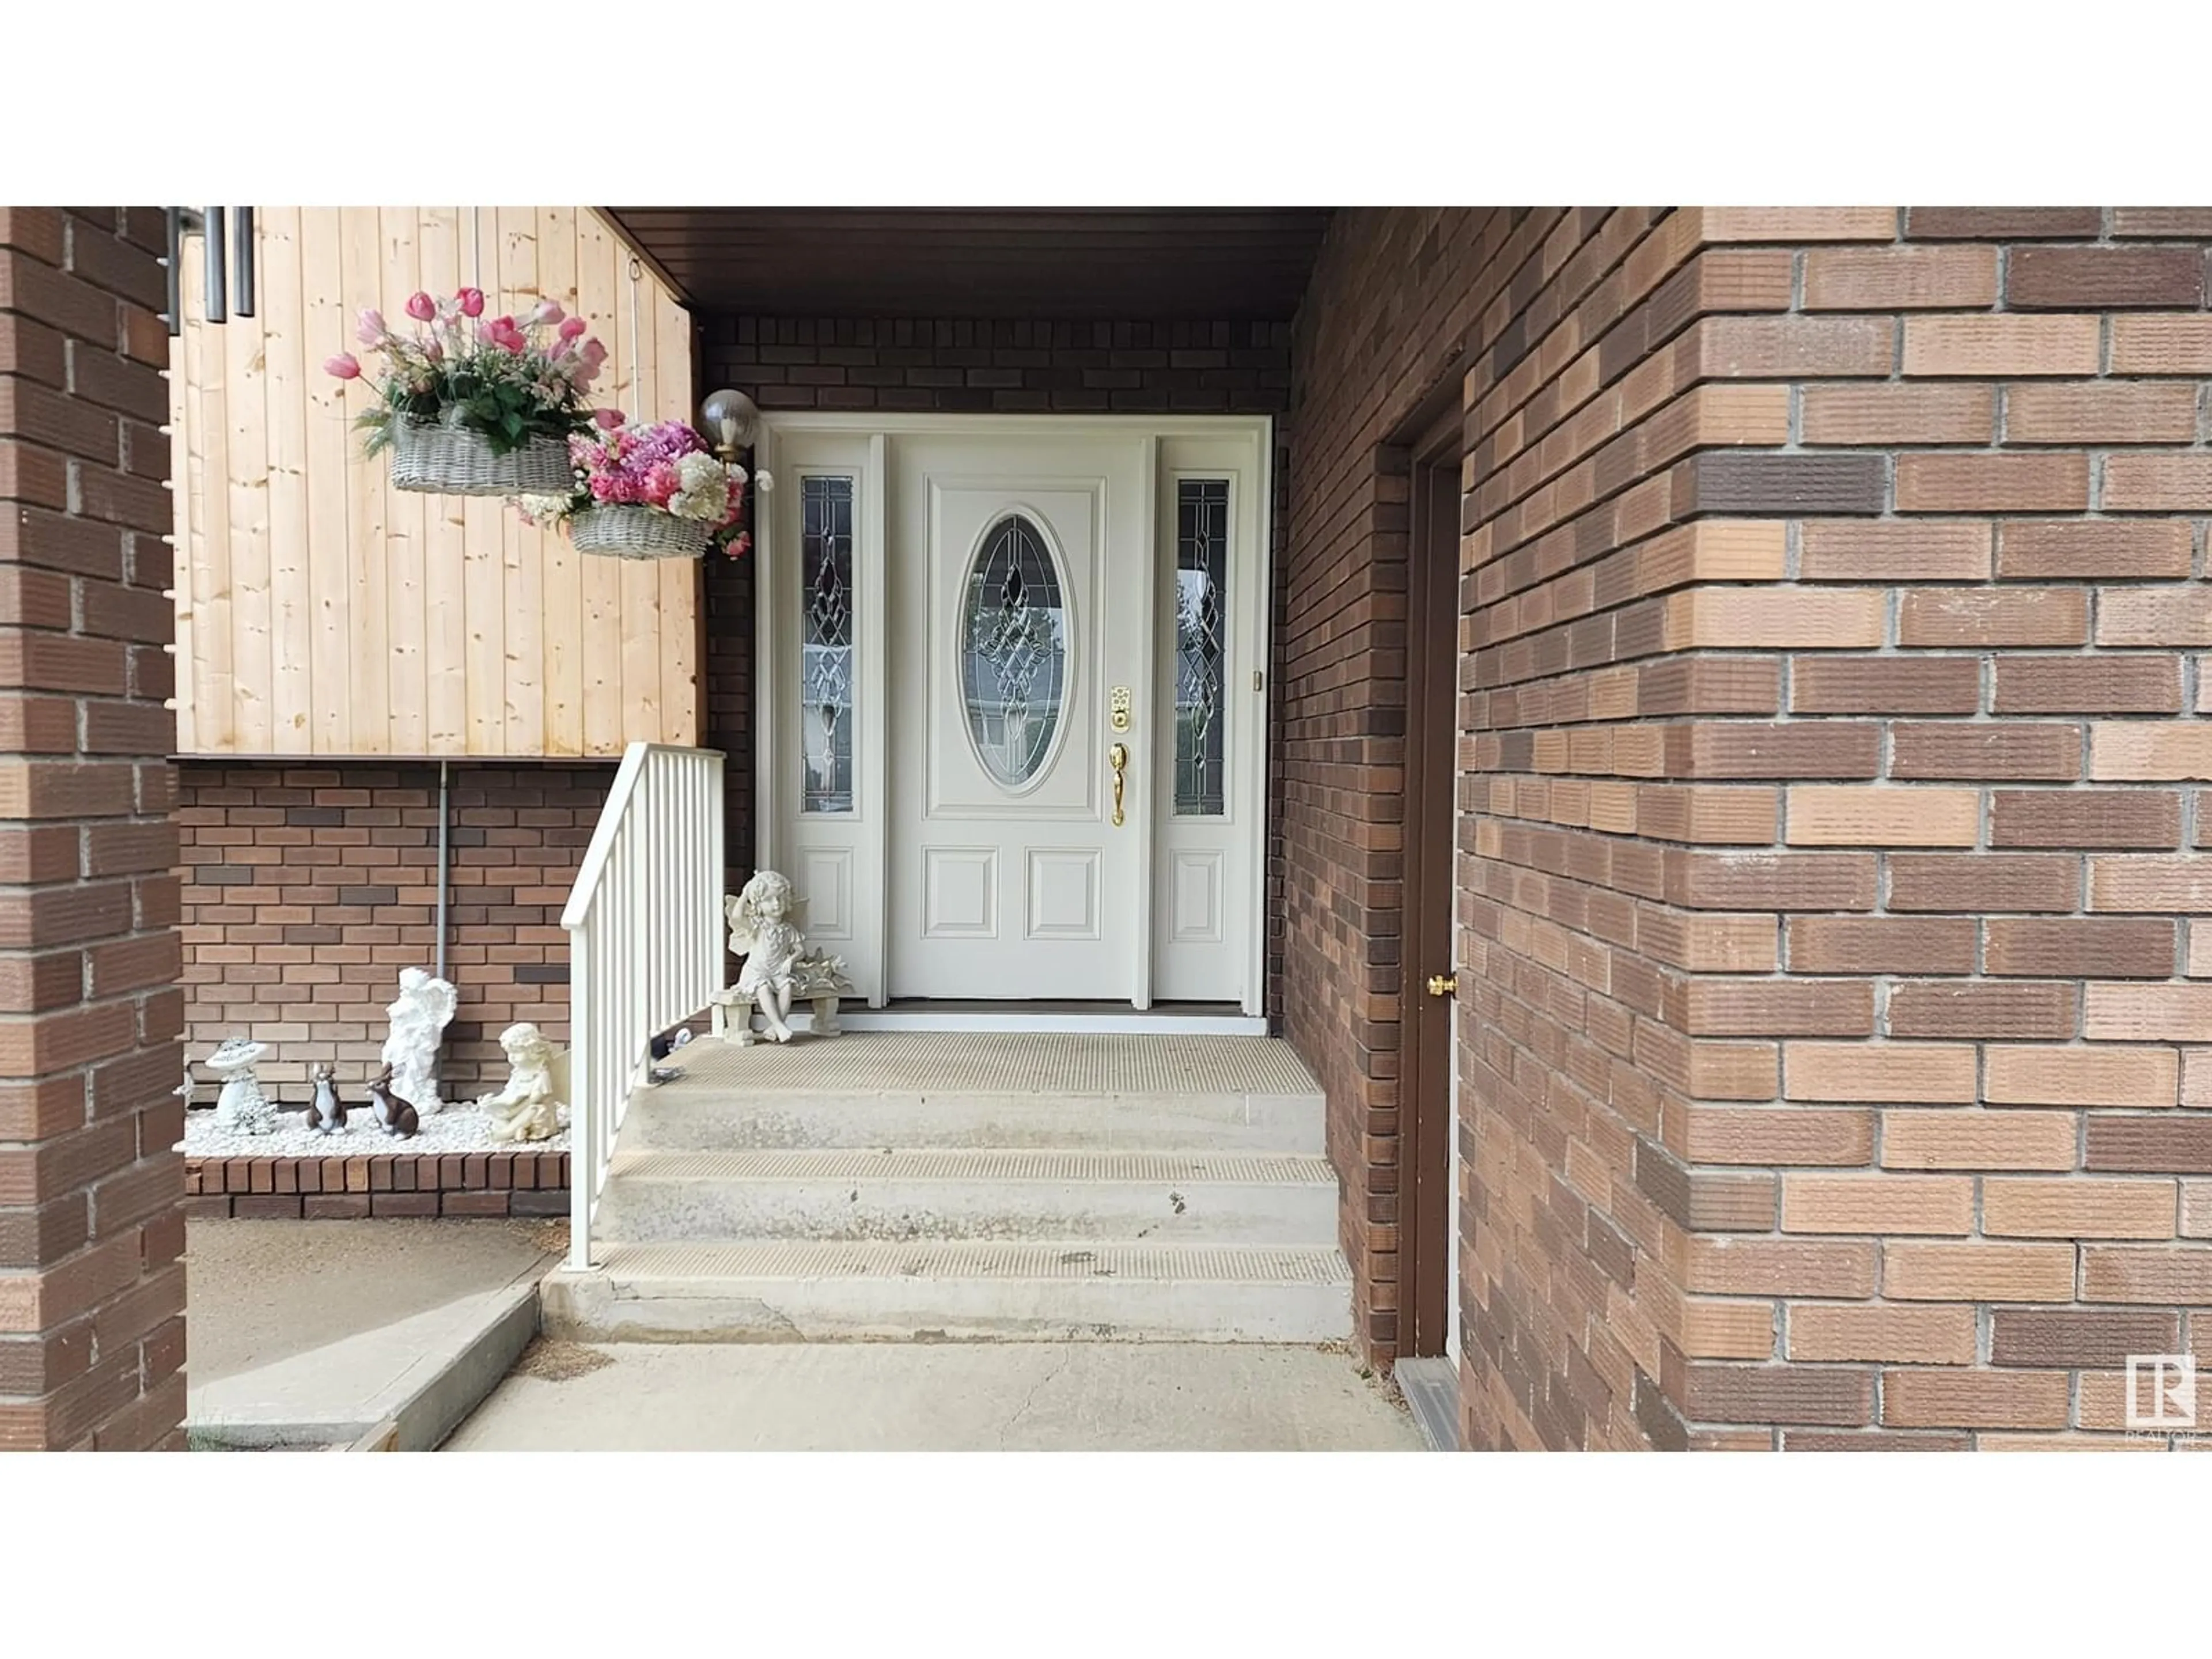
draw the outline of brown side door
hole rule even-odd
[[[1447,1305],[1457,1241],[1448,1237],[1451,1183],[1456,1179],[1455,1113],[1450,1082],[1455,1001],[1450,991],[1432,991],[1431,980],[1453,975],[1460,485],[1462,441],[1457,398],[1413,447],[1409,516],[1404,915],[1401,965],[1401,1104],[1408,1129],[1401,1190],[1407,1284],[1402,1287],[1412,1331],[1401,1352],[1417,1357],[1443,1354],[1459,1310]]]

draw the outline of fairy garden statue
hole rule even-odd
[[[840,994],[851,989],[842,959],[809,950],[803,931],[805,907],[787,878],[773,870],[758,871],[740,892],[725,900],[731,952],[744,958],[736,986],[715,996],[715,1031],[738,1046],[750,1046],[756,1039],[750,1025],[753,1009],[758,1007],[769,1040],[787,1043],[793,1034],[788,1020],[795,1000],[810,1000],[815,1013],[813,1030],[819,1035],[837,1035],[836,1011]]]
[[[477,1103],[490,1117],[489,1138],[497,1142],[541,1141],[559,1133],[561,1103],[556,1098],[552,1076],[553,1047],[533,1024],[521,1023],[509,1026],[499,1039],[511,1068],[507,1086],[497,1093],[483,1097]]]

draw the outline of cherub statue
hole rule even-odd
[[[534,1024],[521,1022],[507,1028],[500,1040],[511,1069],[507,1085],[498,1094],[483,1096],[477,1103],[491,1116],[490,1138],[495,1141],[532,1141],[548,1139],[559,1132],[560,1103],[556,1099],[551,1074],[553,1047]]]
[[[788,1042],[793,1035],[787,1021],[793,995],[793,966],[807,949],[801,928],[802,911],[790,881],[778,872],[758,871],[738,894],[726,899],[726,914],[730,927],[730,949],[745,957],[736,988],[743,999],[757,1004],[770,1037],[779,1042]]]
[[[443,1030],[457,1010],[458,992],[453,984],[412,966],[401,971],[399,996],[387,1007],[391,1030],[381,1052],[381,1060],[392,1070],[393,1092],[414,1103],[422,1116],[434,1115],[443,1109],[434,1070]]]

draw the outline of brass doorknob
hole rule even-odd
[[[1425,982],[1428,993],[1432,998],[1455,995],[1457,987],[1455,973],[1451,975],[1431,975]]]

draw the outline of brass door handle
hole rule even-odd
[[[1114,807],[1112,823],[1116,828],[1124,824],[1125,770],[1128,757],[1127,745],[1116,741],[1109,749],[1109,757],[1113,773]]]
[[[1456,976],[1455,973],[1449,975],[1431,975],[1425,982],[1428,994],[1432,997],[1455,996],[1457,988]]]

